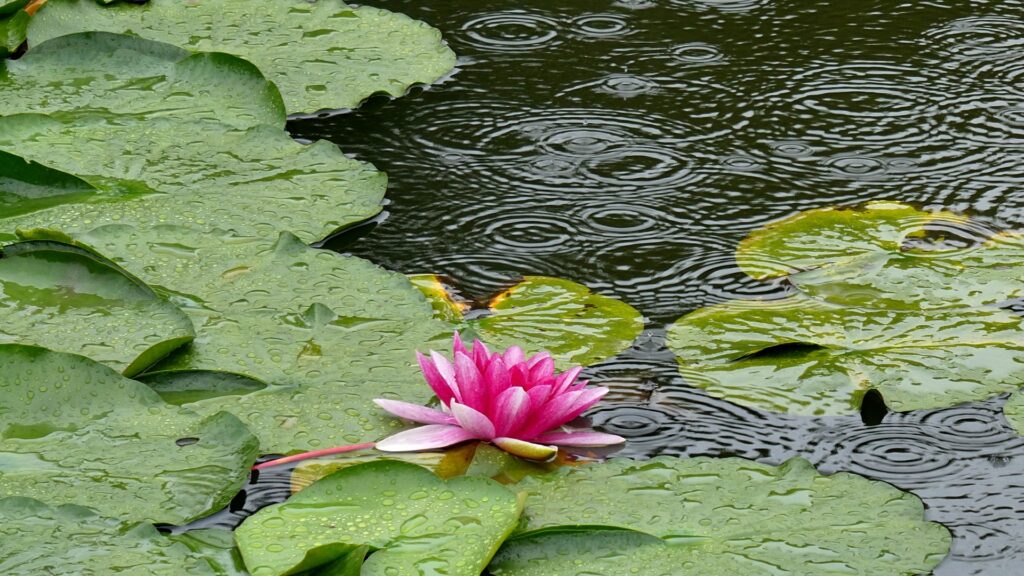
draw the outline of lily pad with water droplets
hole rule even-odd
[[[194,554],[184,545],[162,535],[152,525],[139,524],[103,517],[88,508],[72,505],[51,506],[34,499],[13,497],[0,499],[0,573],[11,575],[75,574],[81,575],[133,574],[153,576],[226,576],[232,573],[215,570],[206,559]]]
[[[901,411],[942,407],[991,397],[1024,385],[1024,326],[1019,316],[994,308],[936,310],[931,312],[878,310],[840,307],[799,295],[776,301],[732,301],[699,310],[682,318],[669,328],[668,345],[680,358],[681,371],[688,382],[729,401],[768,410],[813,415],[858,413],[864,394],[871,389],[879,391],[890,409]]]
[[[413,276],[414,282],[431,302],[437,319],[455,323],[458,329],[477,336],[490,346],[500,349],[514,345],[522,346],[527,352],[550,351],[560,365],[593,364],[607,359],[626,349],[644,329],[642,315],[631,306],[619,300],[591,292],[586,286],[559,278],[531,276],[491,299],[485,313],[466,318],[467,305],[455,301],[435,275]]]
[[[777,467],[740,459],[658,457],[649,461],[617,459],[525,479],[517,486],[526,492],[525,524],[496,559],[490,570],[497,576],[527,576],[568,573],[633,574],[644,576],[731,576],[737,574],[863,574],[897,576],[928,573],[948,553],[952,537],[941,525],[926,520],[921,500],[890,485],[847,473],[822,476],[806,461],[796,459]],[[596,527],[621,531],[593,531]]]
[[[437,81],[455,66],[455,55],[442,41],[440,31],[404,15],[369,7],[351,7],[338,0],[253,2],[249,0],[152,0],[145,5],[119,4],[109,7],[100,7],[92,0],[50,0],[31,22],[29,29],[30,45],[73,33],[93,30],[136,35],[198,51],[228,52],[252,62],[281,89],[289,113],[315,112],[322,109],[354,108],[376,92],[401,97],[411,85]]]
[[[1019,434],[1024,435],[1024,392],[1018,390],[1013,393],[1005,404],[1003,409],[1005,417],[1013,429]]]
[[[521,513],[521,505],[516,495],[491,479],[462,477],[446,481],[438,478],[426,469],[407,463],[383,460],[346,468],[319,481],[280,504],[265,508],[248,519],[236,530],[236,539],[247,566],[254,576],[293,574],[326,565],[362,547],[372,550],[358,574],[365,576],[427,573],[453,576],[478,576],[505,539],[514,529]]]
[[[184,533],[168,535],[167,539],[184,545],[197,557],[202,558],[209,566],[215,576],[249,576],[234,540],[234,533],[228,529],[210,528],[190,530]]]
[[[30,242],[5,247],[0,261],[0,341],[35,345],[83,355],[108,365],[131,377],[193,339],[194,333],[190,320],[180,309],[155,294],[148,286],[100,258],[69,245],[51,242]]]
[[[31,17],[23,11],[20,11],[7,15],[0,14],[0,58],[5,58],[17,52],[26,40],[27,36],[27,29]]]
[[[154,391],[84,357],[32,347],[0,344],[0,361],[5,373],[0,382],[0,497],[21,496],[44,500],[49,503],[86,505],[105,515],[128,520],[183,524],[225,506],[242,486],[257,453],[257,439],[233,416],[225,412],[203,417],[191,411],[165,404]]]

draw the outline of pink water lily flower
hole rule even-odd
[[[453,347],[453,362],[433,350],[429,357],[416,353],[426,380],[442,404],[439,409],[388,399],[375,399],[375,403],[393,415],[426,425],[393,435],[375,444],[378,450],[396,452],[438,449],[469,440],[488,441],[513,454],[529,459],[544,460],[554,456],[559,446],[600,447],[624,442],[623,437],[589,430],[570,431],[560,428],[598,402],[609,390],[603,387],[587,387],[588,381],[576,382],[581,370],[579,366],[557,374],[550,353],[542,352],[527,358],[521,348],[514,346],[502,353],[492,353],[477,339],[469,350],[456,332]]]

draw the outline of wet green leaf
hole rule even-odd
[[[131,36],[101,32],[68,35],[39,44],[19,60],[0,62],[0,91],[3,95],[3,115],[26,113],[52,114],[63,120],[78,116],[124,116],[138,121],[166,117],[175,117],[192,121],[211,121],[242,129],[260,125],[282,125],[286,117],[280,94],[255,66],[240,58],[222,53],[193,53],[175,46]]]
[[[865,574],[899,576],[929,572],[950,551],[950,533],[939,524],[925,521],[921,500],[890,485],[845,473],[821,476],[804,460],[792,460],[778,467],[737,459],[660,457],[646,462],[621,459],[556,472],[550,475],[527,478],[518,485],[526,491],[525,526],[497,557],[491,571],[500,576],[589,573],[608,574],[731,576],[737,574]],[[625,529],[657,537],[662,543],[637,533],[592,532],[596,527]]]
[[[29,37],[32,44],[72,33],[97,30],[132,34],[198,51],[226,52],[250,60],[281,89],[289,113],[314,112],[321,109],[354,108],[369,96],[381,92],[401,97],[412,84],[435,82],[455,66],[455,55],[443,42],[437,30],[405,16],[372,7],[350,7],[339,0],[253,2],[249,0],[204,0],[188,2],[173,0],[153,0],[142,6],[121,3],[104,9],[91,0],[50,0],[30,24]]]
[[[1024,394],[1019,390],[1013,393],[1005,404],[1003,409],[1005,417],[1014,430],[1019,434],[1024,435]]]
[[[152,525],[138,524],[102,517],[90,509],[73,505],[51,506],[29,498],[0,498],[0,574],[32,574],[93,575],[122,574],[162,576],[226,576],[232,573],[216,571],[206,560],[191,553],[188,547],[161,535]]]
[[[457,576],[478,576],[501,544],[516,525],[522,508],[515,494],[490,479],[465,477],[444,481],[419,466],[400,462],[383,460],[346,468],[323,479],[293,496],[284,503],[266,508],[246,520],[236,531],[238,545],[253,576],[292,574],[328,564],[363,546],[373,549],[359,573],[365,576],[429,573]]]
[[[834,306],[802,295],[774,301],[733,301],[692,312],[670,327],[667,344],[680,357],[681,371],[690,383],[728,400],[768,410],[816,415],[857,413],[866,390],[879,390],[889,408],[900,411],[940,407],[987,398],[1024,385],[1024,334],[1021,317],[998,309],[915,311],[887,311]]]
[[[226,396],[242,396],[267,388],[267,384],[248,376],[228,372],[195,370],[197,371],[181,371],[161,372],[139,376],[135,379],[142,381],[156,391],[165,402],[178,406]]]
[[[464,475],[478,451],[479,442],[467,442],[442,451],[409,452],[401,453],[384,453],[373,450],[356,451],[300,462],[293,471],[291,477],[291,489],[293,493],[303,490],[317,481],[344,468],[379,460],[387,460],[405,462],[426,468],[442,479],[446,479]]]
[[[0,16],[5,16],[13,14],[23,8],[28,4],[29,0],[0,0]]]
[[[244,482],[257,452],[256,438],[233,416],[224,412],[203,418],[191,411],[165,404],[154,391],[84,357],[18,345],[0,345],[0,365],[4,365],[4,377],[0,382],[0,497],[25,496],[56,504],[69,503],[87,505],[105,515],[131,520],[181,524],[202,516],[227,504]]]
[[[94,186],[77,177],[33,162],[29,162],[18,156],[0,151],[0,210],[6,218],[66,203],[87,202],[99,192]]]
[[[210,528],[193,530],[180,534],[166,536],[168,540],[182,544],[190,550],[194,556],[203,559],[210,567],[212,573],[218,576],[249,576],[234,540],[234,534],[231,530]]]
[[[5,58],[16,52],[26,40],[27,36],[27,29],[31,17],[23,11],[19,11],[9,15],[4,15],[0,14],[0,58]],[[2,61],[0,61],[0,74],[3,72]]]
[[[181,310],[155,294],[149,287],[103,260],[68,245],[44,242],[31,242],[6,247],[0,260],[0,341],[35,345],[83,355],[108,365],[131,377],[195,337],[191,321]]]
[[[593,364],[614,356],[628,347],[643,330],[643,319],[639,312],[622,301],[591,292],[586,286],[559,278],[531,276],[493,298],[488,305],[487,314],[466,320],[462,317],[469,307],[456,301],[434,275],[413,276],[414,282],[431,302],[438,319],[454,323],[456,328],[477,336],[490,346],[500,349],[513,345],[523,346],[529,353],[548,349],[562,366],[577,364]]]

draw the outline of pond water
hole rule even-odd
[[[686,312],[734,297],[780,295],[785,287],[752,281],[735,267],[734,246],[750,231],[778,218],[811,208],[887,198],[978,215],[979,230],[963,233],[965,243],[1001,228],[1024,228],[1024,1],[601,0],[431,1],[374,0],[377,6],[405,13],[440,28],[461,59],[460,70],[446,82],[397,100],[375,99],[356,112],[292,120],[288,129],[300,140],[326,139],[386,171],[390,178],[388,216],[330,244],[397,271],[447,274],[466,297],[484,297],[526,274],[560,275],[627,301],[645,313],[649,327],[631,350],[587,372],[614,391],[591,418],[598,427],[630,438],[623,455],[737,455],[774,464],[801,455],[826,472],[849,471],[892,483],[925,499],[930,518],[948,526],[956,536],[951,556],[934,572],[940,576],[1024,573],[1024,439],[1012,432],[999,415],[1004,398],[942,410],[887,415],[869,407],[863,417],[809,418],[763,413],[713,398],[687,385],[663,343],[664,327]],[[285,471],[261,477],[230,510],[203,523],[231,526],[244,514],[288,495]]]

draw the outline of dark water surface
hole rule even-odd
[[[1024,1],[771,0],[455,1],[375,0],[375,5],[409,14],[439,27],[461,58],[461,70],[446,83],[395,101],[375,100],[357,112],[293,121],[288,127],[298,139],[328,139],[390,174],[390,217],[344,249],[397,271],[446,273],[470,296],[484,296],[529,273],[567,277],[633,304],[648,317],[648,330],[630,351],[588,372],[614,391],[592,418],[597,426],[630,438],[625,455],[737,455],[772,463],[803,455],[825,472],[851,471],[910,490],[925,500],[930,518],[948,526],[956,536],[952,554],[934,573],[941,576],[1024,574],[1024,443],[999,416],[1003,399],[933,411],[867,417],[818,419],[763,413],[709,397],[684,383],[663,343],[664,326],[688,311],[730,298],[766,294],[778,289],[748,279],[735,267],[733,248],[752,228],[805,209],[877,199],[893,199],[969,212],[986,228],[1024,228]],[[251,486],[248,501],[237,506],[251,510],[288,493],[280,473]],[[212,521],[231,524],[227,514]]]

